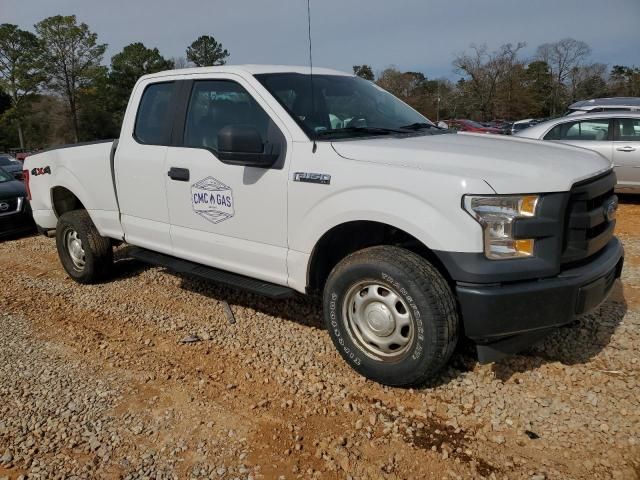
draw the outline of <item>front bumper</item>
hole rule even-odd
[[[528,347],[544,337],[552,329],[568,323],[576,316],[586,313],[599,305],[607,298],[616,279],[620,277],[624,258],[623,246],[615,236],[600,252],[583,265],[562,271],[559,275],[543,279],[487,285],[480,284],[458,283],[456,287],[466,335],[478,344],[478,354],[480,362],[490,362]]]

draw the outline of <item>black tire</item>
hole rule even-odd
[[[417,386],[434,377],[450,359],[458,339],[459,317],[454,296],[443,276],[425,259],[405,249],[392,246],[376,246],[353,253],[341,261],[331,272],[325,286],[323,303],[326,326],[337,349],[350,366],[367,378],[389,386]],[[363,338],[367,335],[360,330],[365,318],[369,332],[382,332],[407,343],[399,350],[383,352],[384,349],[400,348],[393,344],[382,347]],[[410,320],[401,320],[413,326],[404,325],[399,332],[397,321],[386,319],[399,315],[406,318],[406,310]],[[382,317],[377,312],[371,313],[371,307],[383,312]],[[374,285],[375,293],[368,293],[371,287],[366,285]],[[358,308],[364,310],[365,314],[356,314]],[[356,307],[357,302],[368,307]],[[389,298],[392,306],[385,305]],[[384,332],[374,328],[385,328]],[[386,333],[393,328],[393,334]],[[382,337],[375,338],[387,341]]]
[[[97,230],[86,210],[76,210],[65,213],[59,217],[56,230],[56,242],[59,258],[66,272],[76,281],[83,284],[90,284],[99,282],[108,277],[111,272],[113,263],[113,251],[110,239],[101,236]],[[83,252],[84,266],[79,266],[79,262],[74,260],[69,249],[68,235],[75,234],[80,241]]]

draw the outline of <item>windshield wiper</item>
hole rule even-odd
[[[387,135],[397,133],[407,133],[406,130],[388,128],[378,127],[359,127],[351,126],[342,128],[323,131],[317,133],[318,136],[323,136],[334,135],[344,133],[359,133],[379,135]]]
[[[417,122],[405,126],[399,127],[400,129],[409,130],[418,130],[427,128],[431,129],[432,128],[440,129],[437,126],[429,123],[421,122]]]

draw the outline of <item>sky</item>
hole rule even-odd
[[[526,42],[525,57],[533,56],[538,45],[568,37],[585,41],[592,49],[591,61],[609,64],[640,65],[640,0],[405,0],[311,0],[313,51],[314,65],[350,71],[354,64],[370,64],[376,73],[391,65],[403,70],[424,72],[429,78],[439,77],[456,78],[452,68],[453,57],[473,44],[485,44],[492,50],[505,43]],[[257,63],[308,65],[307,0],[0,0],[0,23],[13,23],[31,31],[35,23],[48,16],[74,14],[98,34],[100,42],[109,44],[104,61],[107,65],[111,57],[129,43],[141,41],[148,47],[157,47],[165,58],[184,57],[186,47],[201,34],[212,35],[231,52],[229,63]]]

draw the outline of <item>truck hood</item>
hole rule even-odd
[[[442,134],[405,137],[383,137],[333,142],[333,147],[340,156],[349,159],[455,175],[463,179],[478,179],[486,181],[497,193],[536,193],[566,191],[575,183],[611,169],[611,163],[598,153],[586,149],[534,140],[481,134]]]

